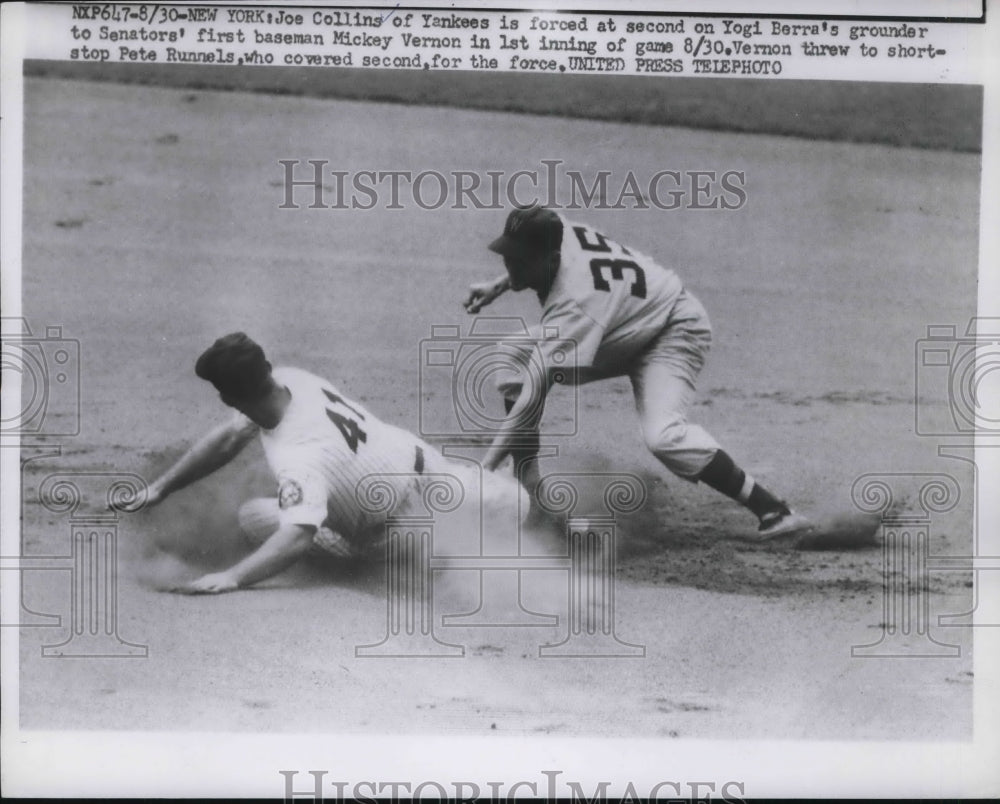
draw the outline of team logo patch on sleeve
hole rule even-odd
[[[301,487],[295,480],[286,480],[281,484],[279,492],[279,507],[283,510],[298,504],[303,500],[303,492]]]

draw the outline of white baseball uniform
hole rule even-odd
[[[712,459],[720,445],[703,429],[687,422],[686,413],[695,393],[695,382],[711,343],[711,328],[706,312],[696,298],[686,291],[676,273],[656,263],[652,258],[621,245],[586,225],[575,223],[560,216],[564,225],[558,273],[547,295],[539,295],[543,308],[541,326],[533,330],[544,366],[556,365],[567,339],[575,343],[576,383],[623,375],[630,376],[645,444],[668,469],[686,479],[694,479]],[[508,400],[517,400],[524,381],[516,378],[500,382],[499,388]]]
[[[288,524],[316,527],[315,545],[336,555],[352,555],[378,545],[384,532],[385,514],[370,511],[358,501],[359,483],[374,476],[393,489],[400,504],[394,515],[401,515],[412,500],[423,491],[422,478],[445,474],[456,476],[463,484],[478,483],[467,467],[448,461],[439,451],[406,430],[381,421],[363,406],[341,394],[334,385],[304,370],[285,367],[272,370],[273,381],[289,390],[291,398],[280,422],[273,430],[261,428],[240,412],[235,413],[235,426],[259,431],[266,459],[278,483],[278,497],[252,500],[240,507],[240,523],[251,540],[260,544],[281,525]],[[483,481],[494,486],[483,498],[502,499],[516,506],[519,490],[512,480],[486,474]]]

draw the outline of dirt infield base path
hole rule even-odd
[[[450,110],[34,79],[26,82],[24,311],[31,320],[81,342],[81,434],[62,442],[62,455],[30,461],[24,469],[24,550],[34,554],[66,554],[68,522],[37,504],[37,486],[53,471],[156,473],[226,412],[191,371],[195,355],[224,332],[243,328],[266,345],[274,363],[299,365],[331,378],[387,420],[417,431],[421,404],[444,416],[447,386],[418,399],[419,343],[436,323],[468,325],[458,303],[466,284],[500,269],[483,247],[504,219],[500,210],[283,211],[280,158],[329,159],[332,166],[512,171],[551,156],[584,171],[668,168],[746,170],[749,204],[735,213],[587,212],[587,218],[677,268],[710,311],[717,335],[693,414],[752,472],[814,516],[851,512],[850,486],[866,472],[945,472],[970,489],[969,465],[937,456],[937,441],[913,436],[913,348],[930,323],[963,324],[973,312],[979,158],[971,155]],[[620,639],[645,646],[644,658],[539,659],[538,644],[559,642],[565,631],[565,599],[550,580],[525,589],[525,601],[563,617],[559,628],[453,629],[464,659],[356,659],[354,646],[378,641],[387,627],[380,567],[352,577],[306,568],[284,574],[262,588],[214,598],[167,595],[156,586],[232,560],[238,551],[232,514],[241,498],[269,489],[258,451],[153,512],[120,522],[119,634],[149,648],[148,659],[44,659],[39,648],[65,638],[63,629],[22,629],[20,719],[23,729],[166,730],[920,740],[969,739],[972,728],[972,648],[970,628],[934,628],[935,638],[961,647],[958,659],[852,659],[851,646],[876,642],[884,624],[881,550],[805,552],[745,544],[754,524],[735,506],[705,490],[666,477],[640,443],[627,382],[610,381],[582,391],[577,432],[546,470],[631,472],[648,482],[649,502],[621,524],[615,617]],[[932,554],[969,555],[973,509],[968,495],[954,511],[933,521]],[[925,601],[935,617],[972,609],[972,578],[959,572],[933,574]],[[35,612],[69,612],[66,572],[25,572],[24,603]],[[497,314],[538,316],[533,298],[498,301]],[[473,607],[468,575],[447,586],[447,600]],[[563,388],[545,414],[552,423],[572,408]],[[926,403],[945,412],[947,388],[930,386]],[[913,477],[902,481],[901,504],[916,510]]]
[[[618,590],[619,637],[646,645],[646,658],[564,659],[537,657],[539,641],[559,642],[566,629],[453,629],[439,636],[467,647],[464,659],[355,659],[353,646],[379,641],[386,632],[384,599],[372,593],[329,586],[313,576],[302,589],[293,576],[265,592],[243,592],[212,599],[157,594],[127,583],[122,590],[122,635],[149,644],[149,659],[40,659],[37,634],[25,639],[24,682],[29,689],[46,689],[45,699],[22,709],[22,726],[81,729],[403,733],[644,736],[713,738],[910,739],[920,734],[942,740],[968,738],[969,723],[957,714],[971,707],[971,674],[965,661],[939,659],[851,660],[850,645],[877,641],[877,622],[854,597],[771,598],[622,584]]]

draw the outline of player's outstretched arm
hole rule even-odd
[[[143,504],[148,507],[158,504],[173,492],[183,488],[210,474],[230,461],[251,441],[257,431],[257,427],[251,423],[242,425],[234,420],[214,429],[202,438],[169,469],[149,486],[145,500],[138,500],[135,509]]]
[[[509,276],[505,273],[495,279],[490,281],[472,284],[469,289],[468,295],[463,305],[468,313],[474,314],[489,304],[505,292],[510,289]]]
[[[492,443],[484,458],[483,465],[488,471],[494,471],[510,453],[512,445],[516,437],[534,431],[537,427],[544,401],[553,382],[552,373],[546,372],[544,383],[525,383],[519,397],[511,409],[494,438]]]
[[[208,574],[174,590],[189,594],[217,594],[248,586],[270,577],[289,567],[309,549],[315,529],[309,526],[293,525],[282,526],[253,553],[226,571]]]

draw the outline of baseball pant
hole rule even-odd
[[[701,426],[688,422],[687,413],[696,393],[696,381],[711,345],[711,328],[707,314],[698,299],[682,290],[663,330],[633,356],[615,355],[610,359],[599,349],[594,361],[595,365],[615,366],[606,370],[586,369],[577,372],[577,383],[582,384],[617,376],[630,376],[643,439],[651,452],[673,473],[693,482],[721,447]],[[517,401],[524,383],[515,376],[503,379],[497,386],[508,402]],[[523,359],[527,361],[527,347]]]

